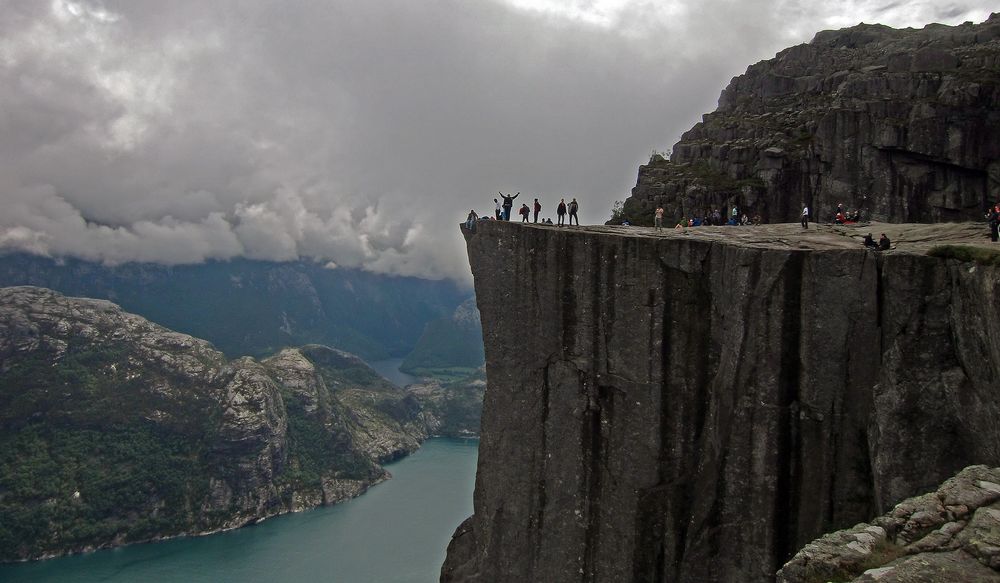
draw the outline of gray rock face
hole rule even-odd
[[[862,211],[864,218],[890,222],[918,222],[980,219],[986,204],[1000,199],[1000,15],[993,14],[985,23],[898,30],[876,24],[818,33],[811,42],[781,51],[775,58],[754,64],[723,91],[716,112],[705,115],[674,147],[669,161],[657,156],[639,170],[638,181],[623,209],[632,224],[651,225],[654,208],[663,204],[670,222],[737,205],[751,217],[759,213],[766,222],[796,221],[803,205],[809,205],[815,219],[830,221],[838,204]]]
[[[832,580],[856,582],[910,583],[944,581],[981,582],[1000,582],[1000,467],[971,466],[948,480],[935,492],[905,500],[870,524],[862,524],[824,536],[808,544],[776,574],[777,583],[803,583]]]
[[[379,464],[415,450],[427,432],[416,400],[380,377],[355,356],[319,345],[286,350],[260,363],[248,357],[229,361],[207,342],[157,326],[106,301],[70,298],[42,288],[0,288],[0,561],[36,558],[119,544],[237,527],[274,515],[354,497],[388,475]]]
[[[560,229],[484,221],[466,238],[483,325],[489,383],[484,406],[474,515],[455,533],[441,581],[641,582],[767,581],[794,552],[820,534],[864,521],[975,463],[1000,464],[1000,398],[995,379],[1000,367],[1000,268],[925,256],[920,228],[932,229],[938,241],[969,239],[962,225],[899,226],[898,249],[881,255],[865,251],[841,230],[802,230],[798,225],[654,231],[637,227]]]

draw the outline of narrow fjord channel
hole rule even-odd
[[[394,478],[376,486],[357,499],[333,506],[275,518],[254,526],[215,535],[171,540],[31,563],[0,566],[0,581],[7,583],[59,583],[70,582],[215,583],[314,582],[339,583],[429,583],[437,581],[450,536],[461,521],[472,513],[472,498],[479,441],[437,438],[428,440],[415,454],[387,466]]]

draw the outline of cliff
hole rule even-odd
[[[415,450],[427,432],[416,400],[378,375],[355,356],[320,345],[287,350],[260,362],[250,358],[228,360],[207,342],[160,327],[109,302],[67,297],[39,287],[0,288],[0,561],[30,559],[129,543],[238,527],[274,515],[339,501],[356,495],[389,476],[379,464]]]
[[[738,206],[751,217],[759,213],[766,222],[794,221],[805,204],[812,209],[814,217],[829,221],[838,203],[861,211],[866,219],[893,222],[920,222],[979,219],[986,205],[1000,199],[1000,15],[994,14],[985,23],[954,26],[932,24],[918,30],[863,24],[848,29],[819,32],[811,42],[784,50],[771,59],[754,64],[723,91],[716,111],[706,115],[673,148],[668,160],[657,154],[639,170],[637,184],[624,205],[624,216],[634,224],[651,225],[653,210],[663,204],[669,222]]]
[[[652,231],[625,227],[557,228],[486,221],[465,235],[482,317],[489,383],[485,397],[474,515],[455,532],[441,576],[442,582],[767,581],[803,545],[824,532],[870,519],[905,498],[931,489],[966,465],[1000,465],[1000,399],[995,380],[1000,369],[1000,271],[978,225],[877,225],[896,242],[895,250],[879,254],[862,250],[859,233],[849,228],[802,229],[797,225]],[[959,262],[955,248],[934,248],[946,242],[978,250],[982,263]]]

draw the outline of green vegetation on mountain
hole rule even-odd
[[[414,450],[427,433],[416,399],[383,379],[352,354],[318,345],[284,350],[260,363],[248,357],[230,361],[206,342],[162,328],[104,301],[69,298],[41,288],[1,288],[0,293],[0,561],[21,560],[179,535],[232,528],[283,512],[335,502],[360,493],[387,475],[379,464]]]

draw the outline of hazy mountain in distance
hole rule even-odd
[[[368,360],[405,356],[415,346],[428,322],[448,316],[470,295],[448,280],[434,281],[408,277],[396,277],[349,269],[330,269],[319,263],[304,261],[278,263],[243,259],[182,266],[132,263],[110,266],[74,259],[54,259],[21,253],[0,254],[0,286],[30,285],[49,288],[68,295],[112,300],[128,310],[169,328],[208,340],[229,357],[269,355],[282,347],[318,343],[353,352]]]

